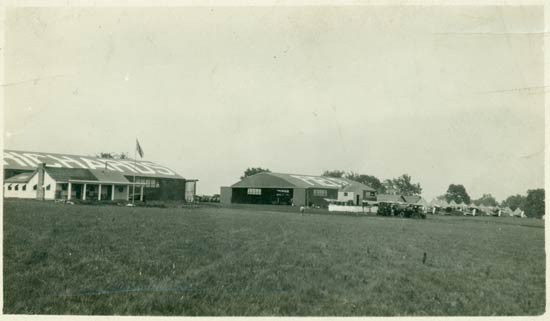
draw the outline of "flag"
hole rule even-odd
[[[138,140],[136,138],[136,150],[138,154],[139,154],[142,159],[144,154],[144,153],[140,145]]]

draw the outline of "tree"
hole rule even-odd
[[[457,203],[461,203],[470,204],[471,200],[469,195],[468,195],[464,186],[460,184],[450,184],[447,191],[445,195],[445,199],[448,203],[449,202],[453,201]]]
[[[327,170],[326,169],[322,175],[323,176],[328,177],[341,178],[344,176],[345,172],[341,170],[333,170],[331,171]]]
[[[257,168],[251,167],[253,168],[248,168],[244,171],[244,175],[240,177],[241,180],[245,178],[246,177],[263,172],[270,172],[270,170],[268,169],[264,169],[260,167],[255,167]]]
[[[446,194],[442,194],[444,195],[437,196],[436,199],[441,201],[444,200],[446,201]]]
[[[525,200],[526,202],[526,197],[518,194],[510,196],[503,201],[502,204],[503,207],[508,207],[513,210],[514,210],[519,207],[520,208],[524,208]]]
[[[399,177],[391,180],[386,180],[387,185],[386,188],[394,189],[396,193],[407,196],[414,195],[421,195],[422,189],[419,183],[412,183],[411,175],[404,174]]]
[[[478,206],[482,205],[485,206],[497,206],[498,204],[498,203],[494,197],[490,194],[484,194],[478,199],[473,201],[474,204]]]
[[[524,202],[524,207],[522,208],[525,212],[525,216],[532,217],[541,218],[545,213],[545,189],[536,189],[534,190],[528,190],[527,195]]]
[[[381,182],[377,177],[371,175],[359,174],[352,172],[346,174],[346,178],[366,185],[371,187],[376,190],[377,190],[378,193],[383,193],[385,192],[385,188]]]

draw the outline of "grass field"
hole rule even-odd
[[[191,208],[133,208],[109,206],[66,205],[31,201],[4,200],[4,314],[218,315],[335,315],[339,316],[356,315],[539,315],[545,310],[545,275],[544,220],[488,217],[429,217],[425,220],[309,214],[302,217],[298,213],[258,207],[221,208],[213,207]],[[426,251],[426,263],[421,262]]]

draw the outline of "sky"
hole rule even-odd
[[[318,175],[327,170],[337,169],[375,176],[383,180],[407,173],[422,186],[426,200],[445,193],[449,184],[463,184],[473,199],[490,192],[498,200],[544,186],[544,103],[543,8],[534,6],[479,7],[467,6],[390,7],[386,6],[336,7],[206,7],[166,8],[6,8],[4,90],[4,148],[91,156],[100,152],[128,152],[132,157],[137,137],[145,153],[144,158],[172,168],[184,177],[198,179],[198,194],[218,194],[220,186],[235,184],[247,167],[263,167],[275,172]]]

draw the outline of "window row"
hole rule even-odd
[[[257,188],[248,188],[247,193],[249,195],[261,195],[261,189]]]
[[[327,190],[314,189],[313,191],[313,195],[319,197],[326,197],[328,194]]]
[[[22,191],[26,191],[27,187],[27,184],[13,184],[9,184],[7,188],[7,189],[11,191],[12,190],[19,191],[19,189],[20,185],[21,185],[21,189]],[[47,189],[48,191],[51,189],[51,185],[49,183],[46,187],[46,191]],[[37,184],[33,185],[33,190],[37,190]]]
[[[141,183],[145,184],[145,187],[148,188],[159,188],[160,186],[160,184],[158,180],[153,178],[139,177],[135,177],[135,182],[137,183]]]

